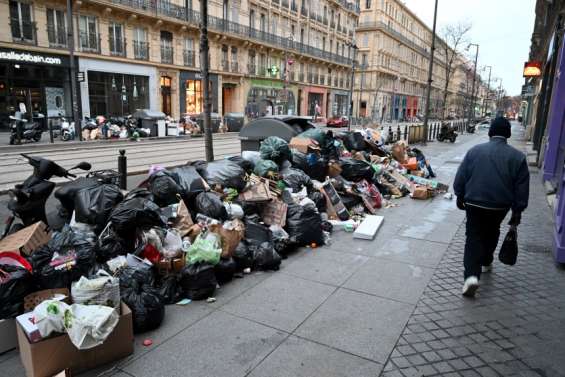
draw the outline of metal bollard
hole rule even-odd
[[[404,140],[407,141],[408,139],[408,127],[409,126],[405,125],[404,130]]]
[[[119,185],[122,190],[126,190],[127,188],[127,158],[125,155],[126,151],[124,149],[120,149],[122,150],[119,150],[120,155],[118,157],[118,171],[120,175],[120,180]]]
[[[49,133],[50,141],[51,144],[55,143],[54,142],[54,137],[52,121],[50,119],[48,122]]]
[[[396,140],[399,141],[400,141],[401,137],[401,134],[400,125],[397,125],[397,131],[396,129],[397,135],[395,136],[397,136]]]
[[[393,142],[393,134],[391,126],[389,126],[388,135],[388,142],[391,143]]]

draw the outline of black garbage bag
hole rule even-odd
[[[278,175],[279,171],[279,167],[274,161],[261,159],[255,164],[254,173],[255,174],[261,177],[268,178],[272,178],[277,175]]]
[[[286,187],[292,188],[293,192],[297,192],[301,191],[303,187],[306,187],[309,191],[312,187],[312,181],[310,177],[303,171],[298,169],[292,168],[288,168],[281,171],[280,174]]]
[[[208,163],[205,170],[199,170],[202,176],[207,182],[211,186],[219,185],[224,188],[232,188],[241,191],[246,187],[245,172],[237,163],[227,160],[220,160]]]
[[[117,275],[120,281],[120,293],[122,301],[131,309],[132,313],[134,331],[138,333],[151,330],[159,327],[164,317],[165,312],[164,301],[158,289],[154,287],[154,277],[152,271],[149,266],[140,265],[135,267],[128,267],[118,270]]]
[[[75,199],[75,217],[77,222],[95,225],[95,233],[100,233],[106,225],[109,216],[111,212],[118,203],[122,201],[123,196],[119,187],[113,184],[103,184],[93,187],[85,188],[77,192]]]
[[[338,146],[336,144],[336,139],[334,136],[332,131],[328,131],[323,141],[320,145],[321,149],[321,153],[327,161],[332,160],[339,160],[340,154]]]
[[[210,264],[202,262],[199,262],[185,266],[182,270],[180,282],[184,296],[189,298],[192,300],[204,300],[214,295],[217,283],[214,266]]]
[[[154,201],[154,197],[152,193],[146,188],[142,187],[137,187],[128,192],[124,198],[124,201],[129,200],[136,198],[142,198],[150,201]]]
[[[342,137],[343,144],[347,150],[352,151],[362,151],[366,149],[366,144],[364,138],[362,134],[358,132],[346,132]]]
[[[190,165],[186,165],[172,169],[171,172],[181,189],[181,194],[184,200],[185,199],[192,197],[202,192],[206,191],[206,187],[205,182],[203,178],[199,173],[195,167]]]
[[[244,220],[245,228],[244,239],[249,243],[256,244],[260,244],[264,242],[272,242],[272,233],[270,229],[264,225],[259,223],[256,218],[252,217],[246,217]]]
[[[152,227],[163,227],[167,220],[162,218],[159,206],[154,202],[148,199],[144,192],[139,192],[139,194],[130,198],[126,197],[122,202],[117,205],[111,213],[109,219],[115,231],[122,237],[126,239],[134,237],[136,229],[148,229]]]
[[[275,251],[273,242],[264,242],[260,244],[249,243],[249,249],[252,253],[253,257],[253,268],[260,270],[271,270],[276,271],[280,268],[281,260],[282,260],[279,254]]]
[[[283,162],[292,158],[291,152],[288,143],[283,139],[279,137],[275,136],[270,136],[263,140],[260,145],[260,155],[263,160],[271,160],[280,165]]]
[[[253,268],[253,253],[249,250],[248,243],[244,240],[240,241],[233,254],[233,258],[236,264],[237,270],[241,271],[247,268]]]
[[[292,167],[303,171],[312,179],[322,182],[324,181],[327,175],[327,163],[325,159],[320,157],[313,153],[305,154],[300,152],[296,150],[293,150],[292,155]]]
[[[339,196],[341,197],[342,202],[347,209],[350,210],[354,207],[358,205],[363,203],[362,198],[356,195],[352,195],[344,194]]]
[[[228,215],[226,209],[223,204],[219,197],[215,194],[211,192],[204,192],[197,195],[195,201],[195,205],[197,212],[212,218],[220,221],[224,221],[228,219]]]
[[[103,263],[107,261],[120,255],[125,255],[129,252],[133,252],[133,247],[115,232],[111,226],[109,226],[103,230],[98,239],[95,246],[95,252],[97,261]]]
[[[23,313],[23,305],[24,297],[33,292],[34,286],[31,273],[26,269],[22,267],[10,265],[0,265],[0,320],[4,319],[13,318]]]
[[[286,229],[290,237],[290,241],[295,244],[301,246],[309,245],[315,243],[318,245],[323,245],[324,241],[324,236],[321,227],[322,220],[320,215],[314,205],[308,204],[303,206],[296,204],[292,204],[288,206],[287,212]]]
[[[247,174],[251,174],[253,172],[255,165],[252,161],[246,160],[241,156],[237,155],[238,156],[232,156],[228,158],[227,159],[232,162],[236,163],[243,169],[244,169]]]
[[[178,196],[183,192],[182,187],[175,181],[176,176],[170,172],[163,170],[157,172],[150,176],[149,181],[149,188],[154,197],[154,202],[160,207],[164,207],[178,202]]]
[[[327,205],[326,198],[320,191],[314,190],[308,196],[308,198],[312,200],[315,204],[318,211],[320,213],[326,212],[327,209]]]
[[[368,162],[354,159],[352,158],[343,158],[341,161],[341,167],[342,169],[341,176],[347,180],[357,182],[363,179],[368,179],[370,182],[375,173],[372,167]]]
[[[180,275],[176,274],[171,274],[164,277],[161,281],[159,289],[159,293],[162,298],[165,305],[174,304],[180,301],[183,297],[183,293],[182,289],[180,285]]]
[[[232,280],[234,275],[236,272],[238,267],[233,257],[228,259],[221,259],[219,263],[214,267],[215,276],[218,284],[222,285]]]

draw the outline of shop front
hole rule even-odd
[[[148,66],[110,62],[101,60],[80,58],[79,63],[79,70],[85,73],[86,80],[80,84],[82,103],[82,115],[91,117],[102,115],[107,117],[128,115],[133,113],[138,109],[161,110],[157,96],[159,83],[159,77],[156,69]]]
[[[250,88],[248,92],[245,113],[246,117],[250,119],[264,116],[277,115],[292,115],[296,114],[296,107],[295,92],[296,88],[292,86],[285,88],[283,83],[279,81],[274,81],[266,79],[252,79],[250,83]]]
[[[9,130],[9,116],[17,112],[22,113],[22,117],[31,121],[37,121],[45,127],[51,122],[59,121],[60,117],[72,117],[72,107],[70,83],[69,57],[64,55],[46,54],[21,50],[12,48],[8,49],[0,48],[0,130]]]
[[[190,71],[181,71],[179,77],[180,77],[179,81],[180,89],[179,93],[180,103],[180,111],[181,115],[186,113],[191,114],[199,114],[203,112],[203,92],[202,77],[200,72]],[[219,91],[218,86],[218,75],[214,74],[210,74],[209,79],[209,87],[213,113],[218,113],[219,106],[218,101],[218,95]]]
[[[314,117],[315,113],[316,105],[318,105],[320,110],[319,116],[323,118],[327,115],[326,111],[327,89],[318,87],[305,87],[302,91],[303,100],[300,106],[301,108],[301,114]]]
[[[329,110],[327,113],[331,116],[347,116],[349,112],[349,92],[345,91],[337,90],[332,90],[329,94],[328,105]]]

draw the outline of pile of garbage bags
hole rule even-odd
[[[146,180],[130,192],[124,192],[111,182],[77,189],[73,194],[75,212],[68,224],[52,233],[51,240],[17,263],[0,264],[0,319],[13,317],[23,312],[23,299],[28,294],[42,289],[65,288],[70,289],[73,304],[60,310],[84,312],[83,306],[118,308],[122,301],[132,310],[135,332],[157,329],[166,317],[166,306],[188,300],[203,300],[213,297],[218,288],[255,270],[276,271],[287,256],[297,247],[318,247],[331,241],[332,220],[345,221],[372,214],[395,198],[409,195],[416,199],[425,199],[446,190],[447,186],[433,180],[434,172],[422,152],[401,142],[387,147],[377,131],[331,133],[313,128],[288,142],[278,137],[269,137],[263,141],[258,152],[245,151],[240,155],[213,162],[193,161],[172,170],[153,165]],[[110,328],[115,319],[106,309],[97,309],[97,318],[103,318],[103,329]],[[98,344],[100,339],[91,334],[81,334],[88,346]],[[65,331],[65,324],[57,323],[53,330]],[[43,310],[54,303],[47,303],[37,310]]]

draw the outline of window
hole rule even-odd
[[[324,36],[322,39],[322,50],[325,51],[326,49],[326,39]]]
[[[167,64],[173,64],[173,36],[171,32],[165,31],[160,31],[161,53],[161,62]]]
[[[251,29],[255,29],[255,11],[252,9],[251,8],[249,15],[249,26]]]
[[[278,18],[274,16],[273,15],[271,22],[271,33],[275,35],[277,35],[278,23]]]
[[[368,9],[372,8],[371,7],[371,0],[366,0],[365,4],[365,8]]]
[[[256,66],[255,62],[256,52],[253,50],[249,50],[248,53],[248,73],[252,75],[255,75],[256,73]]]
[[[142,28],[136,27],[133,34],[134,36],[133,44],[134,46],[134,57],[137,59],[148,60],[149,56],[149,46],[147,41],[148,39],[148,34],[146,29]]]
[[[228,0],[223,0],[223,16],[224,20],[229,20],[229,7]]]
[[[62,10],[47,9],[47,25],[48,37],[49,43],[51,47],[64,47],[67,45],[66,26],[66,17],[65,12],[61,11]]]
[[[362,54],[361,66],[362,68],[366,67],[368,62],[367,61],[367,54],[365,53]]]
[[[201,80],[186,80],[186,111],[191,114],[198,113],[202,113],[202,89]]]
[[[368,33],[364,33],[362,39],[362,47],[368,47],[369,45],[369,43],[368,38],[369,40],[369,35]]]
[[[224,71],[228,71],[229,70],[228,51],[228,46],[226,45],[222,45],[221,50],[221,62],[222,68]]]
[[[259,61],[259,74],[261,75],[265,75],[266,73],[267,63],[267,59],[265,54],[260,54]]]
[[[234,72],[238,72],[238,51],[237,47],[231,47],[231,71]]]
[[[99,52],[99,42],[97,28],[97,19],[95,16],[91,16],[81,15],[79,18],[79,32],[80,48],[84,51],[95,52]]]
[[[184,64],[185,66],[194,67],[195,65],[195,57],[194,44],[194,40],[191,38],[186,37],[184,40],[184,47],[183,56]]]
[[[31,4],[15,1],[10,1],[9,5],[10,11],[10,21],[12,36],[14,40],[25,42],[34,42],[35,40],[34,36],[35,26],[32,20],[32,13]]]
[[[260,17],[260,31],[262,32],[266,32],[266,18],[265,14],[261,14]]]
[[[115,22],[109,22],[109,42],[110,52],[112,55],[123,56],[125,55],[125,46],[123,34],[123,25]]]

